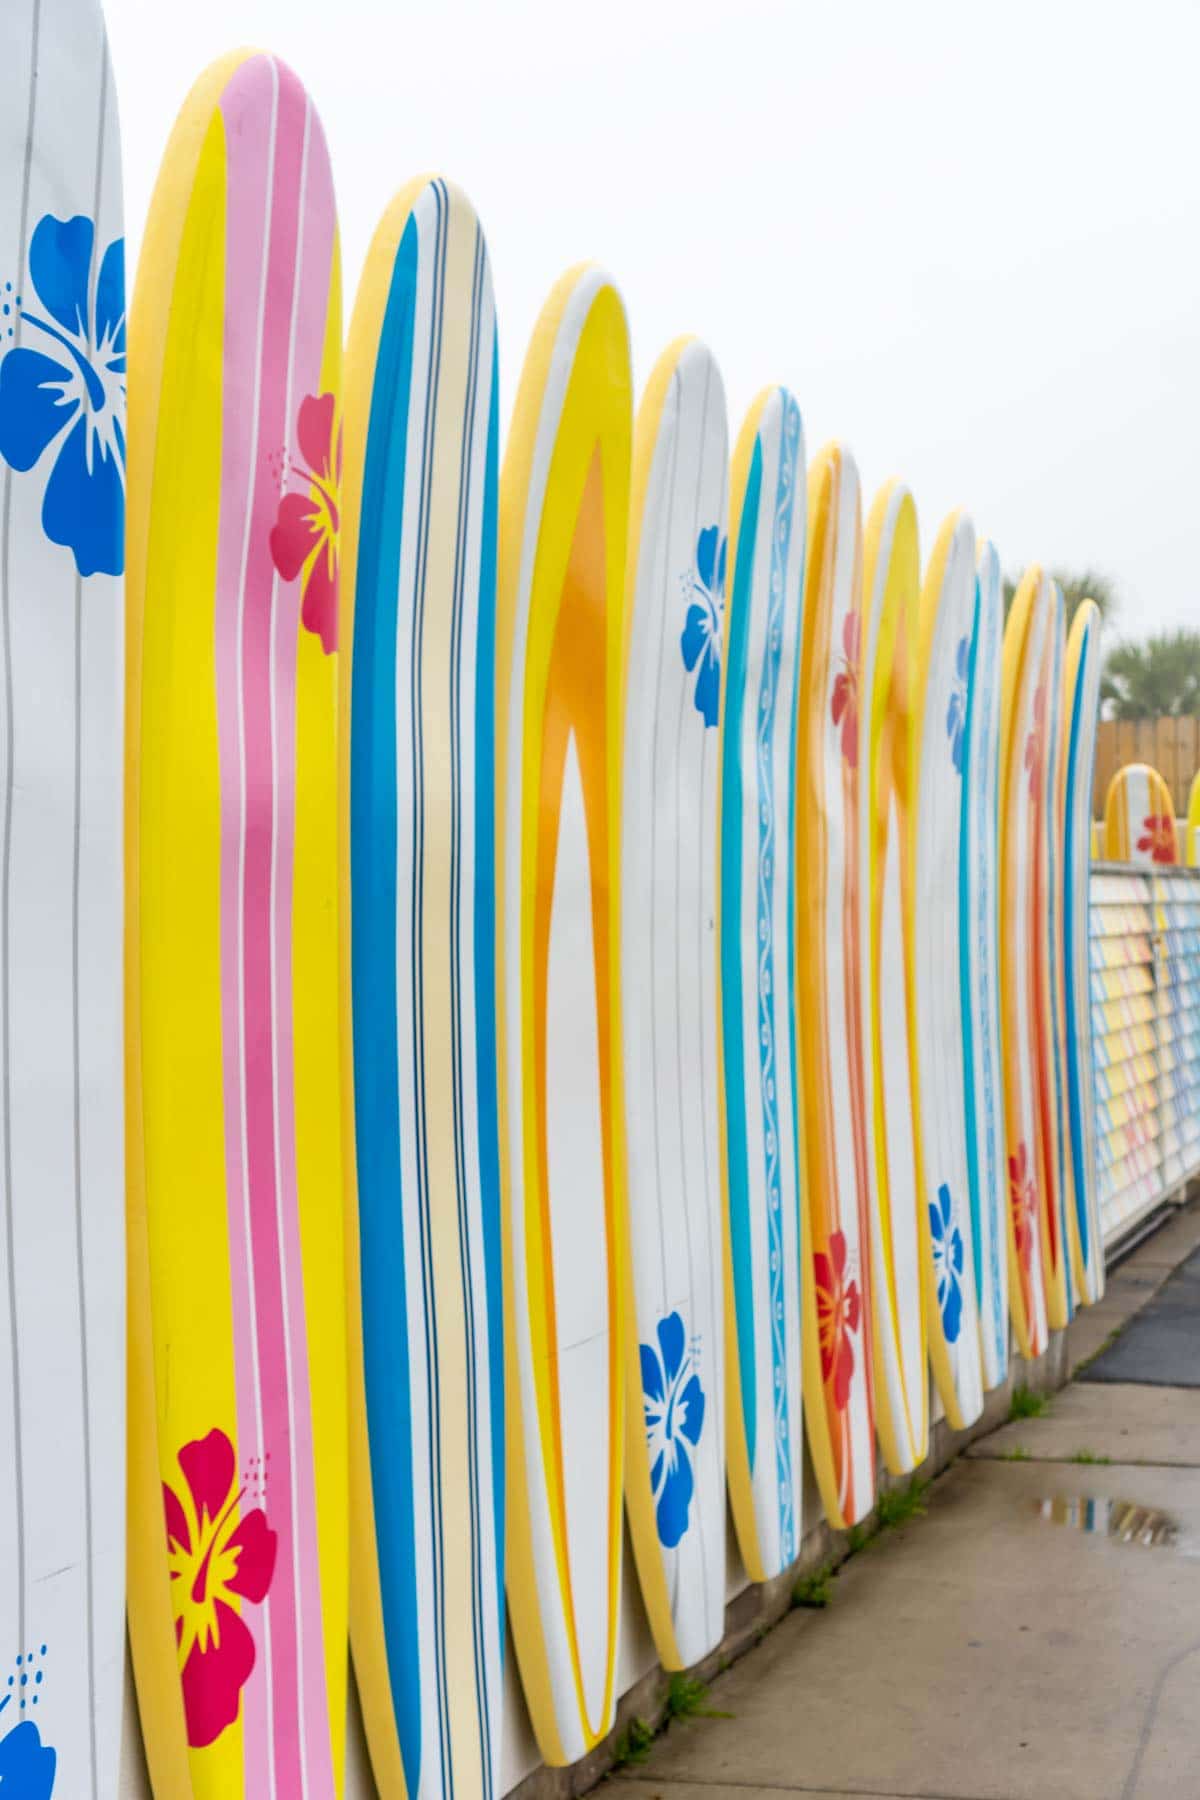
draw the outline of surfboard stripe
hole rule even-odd
[[[1007,1268],[1004,1246],[1006,1200],[1001,1073],[999,966],[999,798],[1002,601],[1000,561],[993,545],[985,539],[979,547],[967,693],[959,877],[961,917],[960,959],[968,1163],[971,1201],[973,1266],[980,1326],[983,1384],[986,1390],[998,1386],[1007,1373],[1009,1340]]]
[[[469,205],[442,181],[419,181],[398,195],[376,234],[352,328],[348,382],[348,531],[357,551],[350,779],[354,1043],[364,1395],[376,1544],[358,1565],[377,1591],[381,1632],[356,1599],[352,1631],[371,1747],[381,1785],[400,1767],[410,1794],[495,1791],[503,1604],[499,1583],[501,1446],[496,1415],[499,1316],[493,982],[491,906],[475,875],[494,856],[491,808],[496,413],[494,312],[484,241]],[[354,411],[361,367],[365,417]]]
[[[1068,639],[1064,691],[1067,752],[1064,776],[1064,932],[1066,1047],[1072,1174],[1071,1246],[1077,1289],[1083,1303],[1095,1303],[1104,1292],[1105,1270],[1100,1230],[1089,955],[1089,901],[1091,808],[1101,672],[1100,615],[1094,603],[1084,601],[1075,614]]]
[[[735,578],[726,620],[726,679],[721,745],[719,941],[725,1138],[724,1180],[730,1251],[726,1301],[727,1468],[732,1508],[743,1559],[753,1579],[764,1580],[790,1563],[801,1540],[799,1227],[800,1223],[794,1025],[791,1001],[795,983],[792,863],[796,832],[795,725],[805,540],[804,442],[798,406],[783,388],[760,393],[743,422],[733,460],[730,490],[730,558]]]
[[[1043,772],[1041,850],[1044,860],[1045,915],[1035,922],[1044,959],[1041,966],[1042,1022],[1039,1057],[1045,1168],[1046,1285],[1049,1326],[1063,1330],[1073,1314],[1072,1275],[1068,1254],[1069,1163],[1062,1036],[1065,1029],[1061,848],[1063,833],[1062,798],[1063,735],[1063,670],[1065,646],[1065,610],[1060,586],[1051,580],[1051,628],[1043,673],[1045,728],[1045,760]]]
[[[0,660],[3,664],[3,795],[0,847],[0,1112],[3,1225],[0,1231],[0,1462],[0,1744],[14,1731],[56,1756],[58,1788],[98,1800],[117,1783],[121,1666],[124,1417],[120,1000],[121,925],[120,787],[124,438],[124,291],[118,138],[103,20],[92,0],[17,0],[0,25],[0,133],[7,171],[0,189],[0,256],[4,304],[0,333]]]

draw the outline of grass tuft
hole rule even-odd
[[[1022,1445],[1015,1445],[1000,1453],[998,1459],[1013,1462],[1022,1462],[1031,1460],[1031,1452]]]
[[[664,1724],[676,1719],[692,1717],[715,1718],[728,1718],[734,1715],[708,1706],[709,1691],[705,1683],[686,1673],[676,1672],[671,1675],[665,1705]]]
[[[1043,1394],[1037,1393],[1025,1386],[1019,1385],[1014,1388],[1011,1398],[1009,1416],[1010,1421],[1041,1418],[1047,1414],[1049,1407],[1048,1398]]]
[[[793,1604],[803,1608],[822,1609],[829,1605],[833,1596],[832,1584],[834,1572],[831,1566],[826,1564],[796,1582],[792,1594]]]
[[[1072,1454],[1067,1460],[1075,1464],[1092,1465],[1108,1465],[1112,1460],[1106,1455],[1097,1453],[1087,1448],[1081,1448]]]
[[[926,1492],[928,1484],[914,1476],[906,1488],[889,1490],[879,1495],[876,1509],[879,1531],[896,1528],[927,1512]]]
[[[614,1748],[614,1768],[642,1763],[648,1755],[655,1735],[653,1728],[644,1720],[635,1716],[621,1735]]]

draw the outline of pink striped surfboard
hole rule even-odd
[[[181,112],[155,189],[131,318],[127,788],[130,1386],[130,1626],[148,1766],[156,1793],[316,1799],[342,1791],[347,1635],[347,1458],[338,1040],[338,905],[335,725],[341,348],[339,257],[331,173],[320,124],[302,84],[272,56],[237,53],[203,75]]]

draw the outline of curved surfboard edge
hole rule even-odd
[[[1063,763],[1064,826],[1064,960],[1066,984],[1065,1042],[1071,1127],[1072,1201],[1068,1216],[1070,1249],[1077,1291],[1084,1304],[1094,1303],[1104,1295],[1105,1271],[1099,1206],[1088,934],[1091,808],[1101,672],[1099,608],[1087,599],[1076,610],[1067,640],[1064,680],[1064,720],[1068,751]]]
[[[964,1046],[967,1056],[967,1114],[976,1291],[984,1391],[1000,1386],[1007,1376],[1010,1338],[1006,1241],[1007,1184],[1004,1178],[1005,1152],[999,977],[1000,702],[1003,629],[1003,586],[999,553],[986,537],[977,544],[976,603],[968,682],[962,883],[970,926],[961,943]]]
[[[494,313],[486,249],[474,208],[455,185],[426,174],[403,185],[384,212],[368,250],[347,340],[344,388],[343,631],[339,705],[342,1037],[350,1390],[351,1646],[372,1766],[382,1791],[401,1793],[454,1784],[496,1792],[503,1627],[502,1388],[497,1369],[501,1331],[491,1279],[499,1264],[498,1178],[494,1166],[490,959],[476,957],[478,888],[473,875],[454,872],[482,855],[490,868],[492,670],[489,655],[495,557],[496,422]],[[421,964],[420,1000],[399,999],[381,949],[407,935]],[[435,750],[410,764],[398,725],[407,713]],[[379,971],[354,999],[355,942],[367,967]],[[414,701],[396,673],[398,659],[434,706]],[[409,1087],[419,1038],[424,1079],[419,1107]],[[355,1108],[355,1057],[365,1061],[364,1104]],[[401,1019],[413,1019],[414,1055],[400,1049]],[[390,1097],[371,1076],[385,1066],[398,1076]],[[424,816],[418,847],[396,825]],[[409,413],[419,405],[425,440],[410,431]],[[486,773],[487,804],[480,815],[477,774]],[[388,1211],[393,1183],[407,1206]],[[428,1434],[406,1425],[426,1417]],[[404,897],[431,895],[418,909]]]
[[[126,993],[129,1312],[129,1626],[143,1739],[155,1791],[237,1793],[272,1753],[286,1782],[294,1759],[314,1788],[340,1792],[344,1752],[347,1578],[340,1106],[321,1061],[337,1063],[336,898],[322,888],[336,866],[335,680],[336,576],[330,580],[321,622],[290,647],[286,607],[268,630],[283,662],[297,754],[284,786],[280,894],[301,893],[302,905],[258,910],[255,925],[287,939],[269,995],[252,1003],[295,1052],[279,1063],[272,1171],[260,1149],[253,1178],[276,1209],[279,1258],[265,1284],[262,1360],[272,1387],[287,1385],[291,1469],[282,1458],[272,1490],[282,1525],[244,1591],[276,1613],[277,1656],[268,1645],[245,1672],[257,1687],[215,1698],[222,1677],[182,1680],[163,1520],[164,1483],[177,1498],[202,1451],[214,1482],[228,1459],[252,1492],[238,1529],[262,1532],[267,1448],[236,1422],[255,1401],[233,1381],[231,1314],[247,1305],[246,1264],[233,1274],[230,1256],[250,1259],[250,1235],[229,1232],[224,1138],[220,1010],[236,984],[221,982],[219,941],[225,901],[220,845],[215,647],[223,382],[196,379],[195,321],[207,320],[211,369],[220,363],[227,268],[239,254],[282,256],[290,209],[281,206],[278,240],[244,231],[237,250],[226,243],[228,169],[236,141],[221,106],[253,106],[251,68],[266,64],[292,148],[273,169],[311,225],[298,364],[325,405],[336,406],[341,362],[340,254],[324,140],[307,92],[279,59],[241,50],[215,63],[193,87],[176,122],[154,194],[131,312],[126,807],[127,905]],[[200,1022],[183,1058],[206,1073],[193,1107],[174,1108],[168,1096],[179,1075],[164,973],[165,918],[203,920],[198,955],[175,959],[173,980],[200,995]],[[189,859],[162,850],[163,797],[182,773],[197,789]],[[176,1156],[185,1194],[204,1182],[205,1219],[191,1218],[191,1196],[169,1209],[152,1197]],[[254,425],[253,480],[263,496],[288,484]],[[265,1722],[263,1684],[286,1684],[304,1727],[289,1733],[282,1695],[274,1727]],[[187,681],[194,704],[168,734],[162,715],[169,689]],[[301,590],[255,540],[255,578]],[[288,455],[297,430],[280,377],[279,457]]]
[[[687,1371],[697,1376],[700,1354],[708,1366],[710,1397],[706,1408],[701,1397],[697,1439],[678,1444],[674,1454],[687,1460],[695,1483],[684,1521],[670,1516],[663,1537],[657,1509],[669,1499],[665,1481],[659,1476],[659,1495],[655,1491],[644,1360],[662,1360],[652,1316],[639,1322],[637,1274],[646,1272],[638,1264],[635,1240],[666,1233],[668,1222],[660,1210],[655,1233],[650,1232],[650,1213],[664,1203],[647,1182],[643,1192],[635,1177],[635,1097],[638,1091],[630,1051],[641,1031],[654,1044],[653,1025],[660,983],[646,979],[642,962],[634,972],[628,940],[630,928],[641,934],[647,929],[641,905],[630,911],[633,899],[646,900],[645,883],[637,897],[628,892],[639,870],[641,853],[628,784],[650,783],[657,793],[658,762],[652,748],[650,769],[636,755],[648,749],[638,731],[646,729],[646,720],[633,718],[634,653],[662,623],[662,642],[667,643],[665,582],[670,584],[672,600],[681,576],[676,566],[658,558],[658,539],[649,542],[647,513],[652,499],[657,503],[654,522],[665,536],[671,537],[677,501],[674,474],[667,493],[664,457],[673,472],[683,456],[695,459],[695,478],[688,462],[687,504],[700,508],[709,532],[714,523],[710,574],[706,586],[698,564],[690,594],[707,609],[721,608],[719,632],[723,629],[724,547],[728,524],[724,506],[728,469],[724,392],[718,367],[707,348],[691,335],[675,339],[658,359],[647,382],[635,419],[625,592],[625,644],[622,687],[623,751],[625,790],[622,800],[622,879],[626,888],[621,911],[626,940],[622,945],[623,1021],[626,1037],[626,1139],[628,1147],[628,1242],[624,1259],[625,1282],[626,1410],[625,1495],[632,1544],[642,1596],[661,1663],[669,1670],[681,1670],[699,1662],[722,1638],[724,1618],[724,1570],[725,1492],[723,1414],[724,1373],[722,1347],[724,1262],[721,1252],[719,1185],[714,1212],[719,1223],[707,1287],[716,1304],[709,1318],[711,1342],[700,1340],[695,1354],[689,1337],[679,1369],[665,1370],[670,1390],[689,1411],[696,1405]],[[694,404],[689,404],[690,440],[681,442],[686,427],[678,415],[696,384],[695,370],[702,371],[705,385],[699,426],[704,427],[712,407],[719,420],[721,505],[710,525],[710,509],[700,503],[712,497],[702,486],[709,459],[705,432],[696,425]],[[689,1274],[693,1273],[693,1225],[703,1242],[704,1217],[692,1218],[697,1183],[689,1187],[683,1156],[677,1180],[686,1222]],[[698,673],[691,712],[703,715],[690,721],[704,733],[717,724],[718,715],[702,711],[701,679],[710,662],[707,645],[700,645],[695,663]],[[715,1003],[717,972],[716,939],[710,938],[711,977],[707,991],[712,1004],[709,1085],[714,1074],[719,1036]],[[715,781],[709,806],[709,901],[715,908],[717,795]],[[678,800],[674,824],[677,854],[681,819],[696,815],[700,834],[704,833],[705,817],[696,806],[694,792],[689,804]],[[709,1553],[701,1536],[699,1569],[695,1565],[696,1521],[704,1510],[714,1515],[706,1520],[714,1541]],[[671,1040],[679,1047],[681,1031],[695,1033],[695,1021],[685,1017],[677,994]],[[718,1165],[715,1117],[710,1113],[712,1142],[689,1146],[693,1153]],[[699,1435],[719,1433],[714,1486],[711,1456],[701,1451]],[[657,1138],[660,1125],[657,1078],[649,1084],[654,1118],[644,1122]],[[701,1065],[695,1085],[703,1094],[705,1046],[692,1039],[689,1048]],[[650,698],[656,720],[666,703],[661,668],[657,685]],[[654,927],[657,870],[651,865],[648,874],[651,933]],[[697,970],[696,991],[700,1007],[704,1004],[704,981]],[[695,1332],[695,1294],[685,1322]],[[676,769],[676,796],[684,771]],[[654,559],[643,573],[643,556]],[[667,417],[668,401],[673,403],[672,417]],[[676,1078],[684,1087],[682,1066]],[[679,679],[674,658],[669,665]],[[684,1130],[681,1110],[679,1124],[681,1138]],[[661,1270],[665,1292],[667,1271]],[[676,1309],[676,1323],[685,1323]],[[678,753],[679,733],[673,738]],[[645,706],[645,687],[639,693]]]
[[[802,1211],[806,1222],[802,1271],[804,1415],[810,1454],[827,1519],[834,1529],[847,1529],[870,1513],[875,1494],[873,1367],[867,1347],[867,1322],[872,1315],[860,940],[861,907],[859,706],[865,671],[861,625],[863,567],[860,483],[854,458],[835,441],[819,450],[808,471],[808,532],[796,729],[794,846],[797,1061],[801,1100]]]
[[[1063,666],[1065,658],[1065,603],[1059,582],[1050,578],[1050,626],[1041,681],[1044,698],[1045,756],[1039,798],[1042,814],[1039,849],[1043,860],[1043,879],[1039,885],[1044,902],[1039,908],[1041,970],[1041,1027],[1039,1047],[1039,1081],[1043,1116],[1044,1202],[1042,1210],[1043,1257],[1048,1325],[1051,1330],[1064,1330],[1073,1316],[1072,1270],[1068,1252],[1068,1215],[1072,1204],[1069,1192],[1071,1174],[1065,1102],[1066,1071],[1064,1065],[1065,1001],[1063,978],[1062,849],[1064,836],[1062,812],[1063,718]]]
[[[760,1583],[769,1577],[755,1517],[750,1456],[743,1408],[737,1308],[731,1243],[728,1123],[726,1099],[725,1030],[718,1030],[719,1152],[721,1179],[725,1315],[726,1473],[731,1512],[742,1561],[751,1580]],[[731,457],[729,500],[728,556],[730,587],[723,628],[719,737],[724,747],[729,694],[730,640],[738,597],[737,574],[743,512],[763,414],[776,389],[768,385],[758,392],[742,420]],[[722,882],[718,879],[716,907],[716,944],[722,943]],[[718,1020],[724,1020],[725,997],[720,958],[718,954]]]
[[[912,1004],[904,945],[905,919],[911,915],[908,860],[900,854],[909,804],[909,691],[920,583],[918,523],[912,494],[894,477],[877,490],[864,527],[863,584],[867,644],[874,637],[873,671],[864,708],[870,797],[863,811],[865,888],[866,1050],[871,1210],[871,1322],[876,1430],[884,1463],[894,1476],[909,1474],[926,1458],[929,1432],[926,1285],[921,1278],[912,1097],[909,1075],[909,1016]]]
[[[1187,866],[1194,867],[1200,865],[1200,770],[1193,778],[1189,791],[1186,817],[1185,862]]]
[[[912,1046],[913,1080],[916,1099],[918,1186],[931,1365],[950,1427],[961,1431],[979,1416],[983,1403],[969,1186],[960,947],[967,926],[962,914],[962,848],[970,645],[976,607],[976,538],[971,518],[961,509],[949,514],[937,533],[922,585],[913,686],[913,787],[917,800],[909,819],[910,890],[925,897],[909,943],[913,985],[918,997]],[[926,791],[950,767],[949,795]],[[938,944],[922,952],[922,935],[932,929]],[[958,805],[938,804],[958,788]],[[941,907],[940,921],[930,926],[930,909]]]
[[[619,950],[619,741],[624,579],[632,429],[628,330],[619,291],[594,265],[580,265],[556,283],[534,330],[517,393],[500,483],[496,653],[498,716],[496,767],[497,1016],[506,1350],[508,1612],[530,1718],[544,1761],[559,1765],[575,1761],[604,1737],[614,1716],[623,1515],[625,1217]],[[571,1092],[585,1107],[581,1201],[607,1271],[598,1336],[604,1370],[593,1376],[605,1393],[607,1469],[586,1495],[567,1495],[583,1464],[561,1440],[575,1428],[576,1413],[558,1405],[561,1328],[571,1302],[556,1303],[552,1171],[569,1124],[547,1086],[563,1072],[548,1037],[558,1023],[549,987],[573,984],[596,1029],[571,1035],[595,1061],[592,1078]],[[602,1509],[595,1542],[572,1551],[569,1523],[591,1504]],[[573,1597],[585,1574],[592,1583],[593,1616]],[[557,876],[567,853],[574,859],[560,905]],[[587,939],[584,956],[567,955],[567,933]],[[576,1359],[584,1343],[561,1349]]]
[[[1018,783],[1029,789],[1029,757],[1036,734],[1034,697],[1046,633],[1050,586],[1039,564],[1028,567],[1017,587],[1005,626],[1002,654],[1001,723],[1001,920],[1000,953],[1008,1193],[1007,1218],[1010,1314],[1021,1355],[1028,1361],[1042,1354],[1048,1341],[1041,1255],[1041,1150],[1037,1103],[1029,919],[1033,871],[1029,851],[1033,834],[1025,815],[1031,810],[1018,793]]]
[[[1170,788],[1158,770],[1146,763],[1134,762],[1117,769],[1111,778],[1106,795],[1104,813],[1104,856],[1109,860],[1129,862],[1145,867],[1174,866],[1179,860],[1173,801]]]

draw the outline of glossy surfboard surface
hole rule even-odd
[[[339,254],[332,182],[321,126],[301,82],[273,56],[241,52],[210,68],[186,100],[166,152],[147,224],[131,321],[127,765],[130,1400],[129,1617],[144,1743],[156,1792],[230,1797],[340,1794],[344,1751],[348,1562],[344,1257],[340,1126],[336,762],[341,331]]]
[[[968,1167],[970,1183],[974,1276],[979,1323],[983,1387],[990,1391],[1006,1378],[1009,1354],[1007,1207],[1000,973],[1000,747],[1003,598],[1000,558],[994,546],[985,539],[979,546],[976,570],[976,596],[968,675],[959,878],[961,921],[959,960],[961,982]]]
[[[1102,664],[1100,614],[1094,603],[1085,601],[1076,611],[1067,641],[1064,686],[1064,727],[1066,751],[1063,769],[1064,818],[1063,895],[1065,999],[1065,1049],[1071,1149],[1071,1202],[1069,1238],[1076,1288],[1083,1304],[1101,1299],[1106,1280],[1099,1208],[1095,1079],[1093,1059],[1089,917],[1091,805]]]
[[[418,179],[400,192],[385,213],[369,250],[349,331],[345,369],[344,628],[353,651],[342,667],[343,874],[348,1122],[348,1306],[350,1322],[351,1642],[372,1763],[380,1792],[425,1796],[497,1793],[503,1633],[503,1364],[499,1176],[496,1124],[494,905],[494,635],[498,467],[495,318],[489,261],[478,219],[464,195],[441,179]]]
[[[1124,861],[1147,866],[1171,866],[1179,861],[1173,803],[1169,787],[1157,770],[1145,763],[1132,763],[1119,768],[1111,779],[1105,800],[1104,821],[1104,857],[1110,860]]]
[[[963,911],[963,789],[967,779],[968,684],[976,603],[976,540],[972,521],[962,512],[949,516],[936,537],[924,578],[917,634],[912,703],[915,722],[916,806],[911,826],[912,890],[917,897],[912,948],[916,999],[913,1066],[918,1098],[918,1158],[931,1364],[949,1424],[957,1431],[974,1422],[983,1408],[983,1389],[968,1160],[961,957],[969,922]]]
[[[866,1102],[871,1261],[871,1319],[876,1428],[884,1462],[894,1475],[910,1473],[927,1455],[929,1425],[926,1306],[917,1205],[917,1165],[909,1049],[910,1020],[914,1005],[907,948],[913,921],[912,859],[904,852],[910,836],[913,725],[910,698],[920,591],[918,524],[912,495],[895,479],[881,487],[867,517],[864,541],[864,662],[872,676],[862,684],[862,738],[868,796],[860,811],[860,863],[866,897],[861,910]]]
[[[576,1761],[609,1730],[614,1716],[623,1516],[625,1167],[619,977],[621,701],[625,557],[633,423],[628,337],[621,297],[603,273],[586,266],[562,277],[543,310],[526,357],[509,433],[500,490],[497,656],[496,855],[501,1156],[505,1233],[507,1436],[507,1592],[513,1639],[530,1716],[543,1758],[552,1765]]]
[[[785,1569],[800,1551],[802,1501],[800,1195],[794,992],[795,729],[805,548],[806,496],[804,439],[799,409],[789,392],[777,387],[764,390],[751,405],[736,442],[731,468],[729,566],[733,583],[726,617],[721,729],[719,923],[723,1171],[726,1224],[726,1385],[727,1481],[742,1562],[753,1580],[765,1580]]]
[[[681,340],[663,353],[650,378],[637,415],[626,588],[622,834],[622,1008],[625,1064],[631,1294],[626,1314],[627,1416],[626,1503],[640,1583],[660,1659],[670,1670],[690,1667],[716,1647],[725,1631],[724,1331],[721,1192],[718,1131],[716,891],[721,657],[727,560],[728,435],[723,384],[711,352],[694,340]]]
[[[1021,579],[1006,622],[1002,657],[1000,836],[1001,902],[1000,972],[1007,1151],[1009,1279],[1010,1313],[1019,1348],[1027,1359],[1042,1354],[1048,1341],[1042,1243],[1042,1161],[1037,1046],[1038,993],[1034,938],[1041,915],[1036,893],[1037,853],[1040,818],[1037,800],[1044,759],[1044,723],[1037,705],[1051,619],[1049,582],[1036,564]]]
[[[866,800],[860,751],[860,696],[871,688],[871,669],[864,665],[862,625],[862,532],[859,476],[852,457],[836,443],[815,457],[808,476],[808,536],[797,732],[795,880],[797,1034],[801,1095],[802,1195],[807,1230],[803,1248],[805,1422],[812,1460],[827,1518],[838,1530],[853,1525],[872,1508],[875,1490],[873,1376],[869,1343],[870,1239],[861,913],[864,904],[860,814]]]
[[[0,633],[0,1401],[0,1793],[102,1800],[116,1792],[124,1649],[124,1201],[122,1047],[122,703],[126,345],[121,171],[117,116],[103,20],[95,0],[12,0],[0,12]]]

